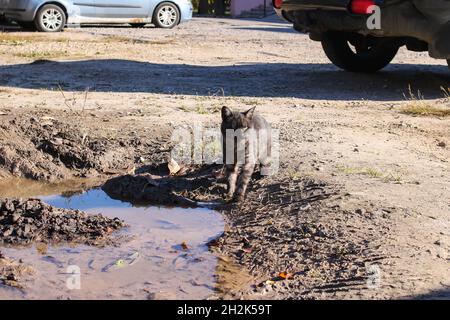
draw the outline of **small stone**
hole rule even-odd
[[[298,208],[303,211],[307,210],[311,208],[311,205],[308,203],[302,205]]]
[[[13,229],[11,228],[8,229],[3,232],[3,237],[8,237],[13,233]]]
[[[63,139],[61,138],[55,138],[50,142],[54,145],[62,145],[63,143]]]
[[[24,236],[27,237],[30,235],[31,231],[31,225],[27,224],[24,227]]]
[[[20,219],[21,215],[17,213],[14,213],[11,217],[12,224],[13,223],[15,223]]]

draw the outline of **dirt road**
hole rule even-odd
[[[450,138],[449,95],[450,73],[444,61],[433,60],[424,54],[402,51],[385,71],[372,75],[357,75],[344,72],[329,64],[318,43],[314,42],[272,17],[266,20],[196,19],[174,30],[136,29],[122,27],[69,29],[61,34],[46,35],[10,29],[0,35],[0,145],[10,147],[12,163],[24,155],[24,151],[34,147],[33,139],[35,123],[49,122],[60,130],[71,131],[83,141],[100,139],[107,150],[130,149],[129,157],[121,162],[119,168],[96,156],[97,149],[91,148],[93,159],[89,170],[74,166],[56,171],[59,164],[36,151],[25,156],[39,158],[39,165],[24,164],[16,167],[0,161],[0,175],[6,179],[12,175],[51,180],[109,170],[125,170],[134,163],[157,163],[163,161],[170,131],[182,125],[195,123],[216,124],[220,122],[220,106],[243,109],[253,106],[280,130],[281,168],[277,177],[255,182],[246,205],[226,210],[231,224],[220,249],[252,272],[254,287],[241,289],[231,297],[274,298],[423,298],[450,297]],[[318,186],[325,197],[310,208],[275,206],[277,185],[288,186],[293,182],[291,199],[301,200],[316,195],[310,192]],[[262,235],[262,228],[270,221],[283,241],[277,243]],[[257,195],[261,192],[274,197],[256,217],[252,216],[258,205]],[[296,241],[299,224],[311,227],[303,233],[312,235],[306,243]],[[294,272],[293,280],[266,282],[283,271]],[[237,243],[249,241],[253,250],[239,250]],[[292,235],[286,234],[289,226],[296,230]],[[50,128],[38,135],[52,135]],[[72,155],[74,148],[65,151]]]

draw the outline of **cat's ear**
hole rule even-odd
[[[229,108],[225,106],[223,106],[222,109],[221,114],[222,112],[222,119],[225,120],[232,116],[232,110]]]
[[[245,117],[249,120],[252,120],[255,112],[256,106],[252,108],[243,113]]]

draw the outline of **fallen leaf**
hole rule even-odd
[[[169,164],[168,162],[168,167],[170,175],[174,175],[178,173],[179,172],[181,168],[177,162],[173,159],[170,159]]]
[[[116,261],[116,265],[118,268],[122,268],[126,266],[126,264],[124,260],[122,259],[120,259]]]
[[[243,251],[246,253],[251,253],[252,251],[252,247],[245,247],[247,248],[243,248]]]
[[[187,244],[185,244],[187,243],[183,241],[181,245],[182,249],[186,251],[187,250],[189,250],[189,248]]]
[[[288,273],[284,271],[284,272],[279,273],[279,277],[284,280],[287,280],[292,279],[293,275],[290,273]]]

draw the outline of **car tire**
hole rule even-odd
[[[146,23],[130,23],[131,27],[136,28],[142,28],[146,26]]]
[[[64,28],[66,24],[66,16],[64,10],[60,7],[56,5],[51,4],[47,5],[44,5],[38,12],[34,21],[34,24],[37,30],[41,32],[61,32]]]
[[[181,16],[180,11],[176,5],[172,3],[168,2],[164,2],[159,4],[155,10],[153,16],[153,21],[154,25],[158,28],[163,28],[170,29],[176,26],[180,23]]]
[[[395,58],[400,46],[394,40],[383,38],[367,37],[355,34],[329,33],[322,38],[322,46],[325,53],[331,62],[340,68],[351,72],[368,73],[376,72],[387,66]]]
[[[447,63],[450,70],[450,59],[449,60],[448,58]]]

